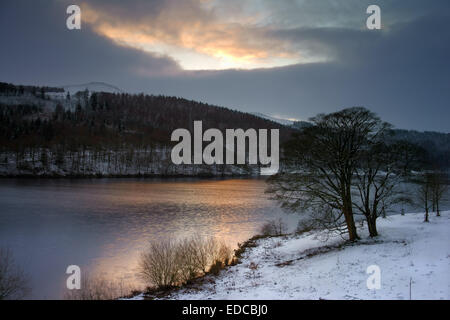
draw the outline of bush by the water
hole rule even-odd
[[[141,276],[145,282],[150,287],[165,288],[182,285],[195,278],[210,272],[218,273],[218,266],[222,267],[230,264],[233,258],[232,250],[225,244],[213,238],[204,238],[197,236],[177,241],[169,240],[150,243],[148,248],[141,255],[139,267]]]
[[[81,279],[80,289],[68,290],[64,295],[64,300],[112,300],[116,299],[135,295],[138,291],[121,281],[110,280],[100,276],[84,275]]]
[[[0,247],[0,300],[12,299],[10,300],[20,299],[24,298],[30,291],[28,284],[28,278],[19,265],[15,262],[13,257],[12,252],[9,248],[4,248]]]

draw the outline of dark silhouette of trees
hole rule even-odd
[[[36,167],[39,172],[40,164],[46,168],[52,163],[61,169],[78,174],[84,174],[99,163],[105,163],[106,168],[115,172],[125,172],[135,168],[147,174],[157,173],[163,171],[169,173],[173,171],[173,164],[164,162],[170,154],[170,138],[172,131],[181,127],[193,131],[193,121],[202,120],[204,129],[217,128],[223,131],[228,128],[241,128],[245,130],[251,128],[280,129],[280,140],[286,139],[294,130],[273,122],[246,113],[179,98],[162,96],[121,94],[95,92],[91,93],[86,90],[75,94],[69,99],[63,95],[58,99],[54,99],[54,108],[52,112],[42,105],[39,97],[36,97],[36,104],[10,105],[0,104],[0,157],[5,158],[13,154],[18,168]],[[0,95],[5,94],[17,95],[16,85],[0,84]],[[36,92],[51,92],[52,88],[31,87]],[[165,156],[158,150],[164,150]]]
[[[410,174],[411,169],[415,167],[420,156],[415,148],[410,143],[402,141],[397,141],[393,143],[386,143],[386,139],[385,135],[390,133],[386,130],[390,127],[386,124],[378,130],[377,137],[372,137],[367,142],[366,148],[362,150],[360,160],[357,165],[354,182],[356,196],[353,202],[354,207],[365,216],[368,227],[369,235],[373,237],[378,235],[376,223],[378,217],[382,216],[385,217],[387,212],[391,206],[397,203],[412,203],[412,199],[400,189],[398,189],[399,184],[405,181]]]
[[[432,211],[436,212],[436,216],[440,216],[441,203],[446,194],[448,190],[448,175],[441,171],[437,170],[431,173],[430,180],[430,189],[431,193]]]
[[[433,178],[431,173],[424,173],[420,179],[419,183],[419,187],[417,191],[417,197],[419,204],[425,211],[424,222],[429,222],[429,212],[433,195],[432,192],[432,186],[431,188]]]
[[[384,215],[393,203],[409,200],[394,188],[417,162],[417,153],[413,152],[416,148],[407,142],[393,141],[387,138],[392,132],[389,124],[380,120],[375,114],[362,107],[356,107],[325,115],[321,114],[311,119],[312,126],[306,126],[291,140],[284,147],[285,155],[283,171],[269,179],[269,186],[267,190],[285,208],[291,211],[310,212],[312,227],[322,227],[333,231],[346,232],[350,241],[358,240],[354,217],[355,214],[362,214],[366,219],[371,237],[377,235],[376,221],[379,216]]]
[[[358,239],[354,218],[352,194],[352,183],[361,155],[369,140],[376,138],[380,131],[385,130],[385,124],[371,112],[361,107],[356,107],[329,114],[321,114],[311,119],[313,126],[304,128],[300,134],[286,145],[287,162],[294,166],[296,173],[281,173],[270,179],[268,192],[273,193],[275,198],[285,207],[295,211],[303,211],[310,209],[323,214],[322,222],[327,220],[327,224],[339,224],[343,219],[350,242]]]
[[[0,300],[13,299],[19,299],[23,298],[28,294],[30,290],[28,286],[28,280],[26,276],[22,270],[15,262],[13,258],[11,250],[6,248],[0,248]]]

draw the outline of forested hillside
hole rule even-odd
[[[420,132],[412,130],[403,130],[397,129],[393,131],[393,138],[399,140],[405,140],[409,142],[413,143],[423,148],[426,152],[427,163],[434,167],[450,169],[450,133],[430,132]]]
[[[203,120],[203,130],[210,128],[226,129],[233,128],[280,129],[280,140],[286,139],[293,130],[271,121],[266,120],[250,114],[175,97],[82,91],[72,95],[59,88],[20,86],[2,83],[0,89],[0,175],[48,175],[52,176],[83,175],[210,175],[255,174],[259,169],[247,166],[174,166],[170,159],[170,138],[172,131],[178,128],[185,128],[193,132],[193,121]]]
[[[173,165],[170,159],[171,144],[170,139],[172,131],[178,128],[185,128],[193,133],[193,122],[200,119],[203,123],[203,131],[209,128],[228,129],[247,128],[264,129],[280,129],[280,142],[286,141],[293,132],[309,125],[309,122],[299,122],[289,127],[256,115],[175,97],[120,93],[79,91],[75,93],[65,88],[28,86],[0,83],[0,176],[83,176],[174,175],[237,175],[258,174],[259,168],[245,165],[233,166]],[[393,131],[393,139],[404,140],[417,144],[427,151],[428,162],[443,168],[450,168],[450,134],[445,133],[398,130]]]

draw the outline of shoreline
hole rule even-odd
[[[265,176],[261,175],[249,174],[239,174],[221,175],[205,174],[189,175],[177,174],[173,175],[153,174],[127,174],[121,175],[111,174],[105,175],[101,174],[83,175],[75,175],[71,174],[65,175],[51,175],[45,174],[41,175],[25,174],[20,174],[16,175],[0,175],[0,180],[3,179],[109,179],[107,178],[115,179],[134,178],[157,179],[179,179],[188,178],[209,179],[214,178],[221,179],[234,178],[232,179],[241,178],[246,179],[251,178],[260,179],[264,179]]]
[[[450,211],[441,211],[441,217],[430,216],[430,223],[423,222],[423,212],[389,216],[385,219],[380,218],[380,235],[375,238],[370,238],[363,225],[359,231],[362,237],[357,243],[350,243],[339,237],[332,236],[325,240],[319,238],[323,231],[310,231],[300,234],[295,234],[273,237],[253,237],[245,242],[245,248],[240,253],[239,262],[220,270],[218,275],[209,274],[194,280],[190,284],[164,291],[143,292],[127,299],[220,300],[226,299],[237,300],[283,299],[307,300],[368,300],[391,299],[398,300],[449,299],[447,282],[450,263],[448,247],[448,227],[450,223]],[[367,270],[375,265],[381,269],[381,289],[374,290],[367,287],[367,280],[370,275]]]
[[[233,261],[229,264],[224,266],[215,274],[210,271],[180,286],[171,287],[163,289],[156,288],[143,291],[137,294],[133,293],[124,297],[118,298],[118,300],[122,300],[135,299],[140,296],[144,300],[150,300],[163,299],[168,297],[172,294],[176,294],[178,292],[195,288],[200,285],[200,286],[208,282],[215,281],[213,280],[226,270],[235,266],[243,263],[243,255],[251,248],[258,247],[257,241],[263,239],[285,237],[288,235],[270,236],[272,235],[255,235],[241,243],[238,243],[238,248],[234,250]]]

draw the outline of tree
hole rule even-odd
[[[94,91],[94,93],[92,93],[89,99],[90,100],[89,105],[90,103],[91,110],[96,110],[98,103],[97,99],[97,95]]]
[[[425,173],[421,178],[419,182],[419,187],[417,191],[417,198],[419,202],[419,203],[425,211],[424,223],[425,222],[429,222],[429,210],[431,205],[432,197],[432,187],[431,189],[432,181],[433,178],[431,173]]]
[[[373,237],[378,235],[376,223],[378,217],[382,216],[385,217],[386,213],[393,204],[403,202],[411,202],[410,198],[397,188],[396,188],[408,174],[410,169],[415,163],[416,155],[409,143],[400,141],[388,144],[385,136],[388,132],[382,130],[386,130],[390,127],[386,125],[381,129],[375,139],[367,141],[367,148],[363,150],[358,164],[358,168],[355,172],[356,197],[353,203],[355,207],[361,213],[365,216],[368,227],[369,235]]]
[[[359,240],[354,219],[352,193],[352,183],[363,151],[367,146],[367,141],[376,140],[379,134],[387,129],[387,125],[374,114],[365,108],[356,107],[329,114],[321,114],[311,119],[313,125],[305,128],[292,140],[285,145],[287,171],[282,171],[268,180],[269,186],[267,192],[272,194],[274,199],[278,200],[285,209],[303,212],[311,210],[321,223],[338,226],[341,222],[345,223],[349,241]]]
[[[27,278],[22,271],[15,263],[10,249],[0,248],[0,300],[11,299],[20,299],[26,296],[29,291]]]
[[[433,211],[436,211],[436,216],[440,216],[440,204],[448,188],[448,179],[447,175],[438,171],[436,171],[431,174],[430,179],[430,188],[432,205]]]
[[[48,158],[47,149],[45,148],[41,148],[40,160],[44,171],[45,170],[48,168]]]

